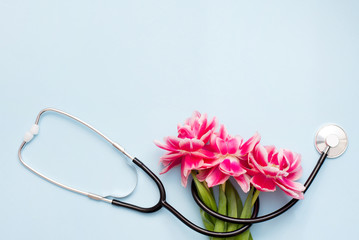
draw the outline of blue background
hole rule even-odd
[[[177,123],[183,122],[195,109],[216,117],[226,126],[231,134],[239,134],[248,139],[257,131],[262,135],[262,142],[302,153],[303,176],[301,182],[307,178],[319,156],[312,144],[318,127],[333,122],[339,124],[347,131],[350,143],[347,151],[340,159],[328,159],[304,199],[287,213],[268,222],[255,225],[252,229],[254,239],[357,239],[359,232],[357,222],[359,194],[356,149],[359,149],[358,113],[359,67],[359,1],[109,1],[30,1],[0,0],[0,92],[1,115],[0,188],[0,239],[209,239],[190,230],[165,210],[147,215],[97,202],[55,187],[26,170],[17,159],[17,150],[24,134],[34,122],[37,113],[44,107],[55,107],[73,114],[94,125],[139,158],[156,173],[160,173],[159,157],[165,152],[155,147],[152,140],[175,134]],[[24,159],[37,169],[65,183],[96,193],[126,192],[134,179],[122,156],[101,139],[85,128],[56,114],[46,114],[41,122],[40,134],[24,151]],[[191,220],[201,225],[200,214],[187,188],[180,186],[179,168],[160,176],[167,190],[169,202]],[[146,206],[156,203],[158,195],[156,188],[145,175],[139,172],[139,185],[134,194],[126,200]],[[279,191],[273,194],[261,194],[262,205],[260,215],[276,209],[289,200]]]

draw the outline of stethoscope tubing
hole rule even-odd
[[[124,202],[119,200],[113,199],[112,204],[119,207],[123,207],[127,208],[144,213],[150,213],[155,212],[159,210],[163,207],[169,211],[188,227],[197,232],[207,236],[216,237],[222,238],[235,236],[239,234],[244,232],[250,228],[252,224],[250,223],[245,225],[234,231],[228,232],[218,232],[210,231],[200,227],[189,220],[185,217],[166,201],[166,194],[165,189],[162,183],[158,177],[144,164],[136,158],[134,158],[133,163],[143,170],[156,184],[158,188],[160,196],[158,202],[154,206],[146,208]],[[256,200],[251,218],[256,218],[258,214],[259,210],[259,199]]]
[[[300,200],[296,199],[292,199],[285,205],[279,209],[269,214],[257,217],[253,217],[249,219],[234,218],[220,214],[214,211],[205,205],[201,200],[198,195],[198,193],[194,183],[192,181],[191,188],[192,195],[195,201],[199,206],[201,208],[206,212],[214,217],[222,220],[227,222],[245,224],[249,224],[258,223],[270,220],[282,214],[288,210],[296,204]],[[305,187],[304,194],[310,186],[317,175],[327,156],[327,149],[321,155],[316,165],[304,185]]]
[[[198,226],[190,221],[180,213],[166,201],[166,194],[164,186],[158,177],[144,164],[136,158],[134,158],[133,163],[143,170],[156,184],[159,190],[160,195],[158,203],[151,207],[145,208],[114,199],[112,200],[112,204],[116,206],[123,207],[138,211],[144,213],[151,213],[160,210],[163,206],[186,225],[195,231],[208,236],[222,238],[235,236],[244,232],[251,227],[252,224],[270,220],[286,212],[298,202],[298,199],[292,199],[285,205],[279,209],[269,214],[258,217],[259,207],[259,197],[255,203],[251,218],[246,219],[240,218],[234,218],[220,214],[207,207],[199,198],[197,190],[193,181],[192,180],[191,189],[192,195],[195,201],[198,205],[201,208],[206,212],[216,218],[224,221],[233,223],[244,224],[241,228],[231,232],[216,232],[207,230]],[[327,156],[328,147],[321,155],[316,165],[304,185],[305,187],[304,193],[307,191],[317,175]]]

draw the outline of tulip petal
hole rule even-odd
[[[182,158],[180,158],[176,159],[175,161],[173,161],[170,163],[163,169],[162,170],[160,173],[161,174],[163,174],[167,172],[173,168],[179,165],[180,163],[181,165]]]
[[[179,144],[179,146],[181,150],[190,151],[192,150],[192,147],[191,140],[187,138],[183,139],[182,139]]]
[[[191,152],[192,155],[197,157],[209,159],[213,159],[216,158],[215,154],[212,152],[204,149],[200,149],[200,150],[193,152]]]
[[[286,186],[283,185],[278,182],[276,182],[277,186],[283,190],[286,194],[296,199],[304,199],[304,195],[303,192],[295,191],[294,191],[290,189]]]
[[[293,156],[291,152],[289,153],[291,154],[286,155],[284,154],[284,150],[282,149],[280,149],[278,153],[278,157],[279,167],[280,170],[285,170],[285,171],[289,169],[290,165],[290,160],[288,160],[293,158]]]
[[[197,136],[199,139],[208,132],[207,127],[207,118],[204,118],[202,122],[201,121],[201,125],[197,134]]]
[[[188,176],[190,175],[191,170],[199,168],[203,165],[203,159],[194,157],[190,155],[186,155],[182,160],[181,167],[181,173],[182,185],[186,188]]]
[[[277,150],[276,150],[275,146],[264,146],[268,154],[268,162],[276,165],[279,165],[278,162],[273,162],[273,155],[275,154]]]
[[[204,142],[205,143],[207,143],[208,142],[210,138],[213,133],[213,130],[208,130],[206,133],[201,136],[200,140]]]
[[[293,159],[290,163],[290,165],[291,165],[287,171],[290,172],[297,171],[297,168],[301,168],[301,155],[293,152],[292,155],[293,153]]]
[[[210,138],[210,142],[209,147],[215,152],[219,152],[218,146],[217,146],[216,142],[217,138],[216,134],[212,134]]]
[[[301,192],[305,190],[305,189],[304,185],[298,182],[291,181],[285,178],[277,178],[276,181],[276,183],[278,183],[282,185],[291,190],[295,191],[299,191]]]
[[[266,176],[275,177],[285,176],[284,177],[288,176],[288,173],[285,171],[283,171],[274,166],[267,166],[262,168]]]
[[[182,160],[181,169],[181,183],[183,187],[186,187],[187,185],[189,175],[190,171],[191,170],[186,170],[185,172],[184,167],[183,161]]]
[[[258,190],[265,192],[274,192],[276,189],[276,185],[272,178],[267,178],[265,175],[261,174],[257,174],[252,177],[251,182]]]
[[[180,144],[180,142],[182,139],[176,137],[172,137],[170,136],[165,138],[165,142],[166,142],[168,146],[172,147],[174,149],[178,149]]]
[[[192,147],[192,151],[197,151],[201,149],[205,144],[203,141],[196,139],[191,139]]]
[[[225,140],[228,134],[226,129],[224,125],[222,124],[221,123],[220,129],[218,133],[219,134],[218,137],[224,140]]]
[[[254,158],[256,163],[264,167],[268,165],[268,154],[266,150],[262,145],[259,144],[255,146],[254,153]]]
[[[228,153],[229,154],[235,154],[239,149],[240,142],[235,138],[231,138],[231,139],[227,141]]]
[[[200,128],[200,124],[198,120],[199,119],[194,119],[193,124],[191,124],[191,127],[196,134],[198,134],[199,128]]]
[[[249,166],[251,163],[252,167],[251,165],[250,168],[251,170],[252,168],[256,171],[260,172],[265,175],[265,173],[263,169],[263,166],[259,165],[261,164],[258,164],[256,160],[257,160],[253,155],[251,152],[248,157],[249,159]]]
[[[208,187],[212,187],[217,185],[222,184],[229,179],[229,176],[221,172],[218,168],[219,167],[214,167],[207,177],[206,180]]]
[[[243,156],[247,154],[253,150],[255,146],[259,143],[261,138],[259,134],[257,133],[255,133],[254,136],[253,136],[245,142],[243,144],[240,149],[240,154]]]
[[[178,126],[177,130],[178,132],[178,137],[181,138],[190,138],[190,139],[195,137],[192,130],[189,125],[185,125],[183,126]]]
[[[183,160],[182,165],[184,166],[183,171],[187,173],[194,169],[200,168],[204,162],[202,158],[200,158],[194,157],[190,155],[186,155],[184,158],[184,162]],[[187,175],[186,173],[185,175]]]
[[[217,125],[217,121],[216,117],[213,117],[210,123],[208,124],[207,129],[211,129],[212,131],[212,133],[215,129]]]
[[[246,170],[241,167],[240,163],[238,158],[228,156],[227,158],[222,161],[219,165],[219,169],[224,173],[231,176],[238,176],[243,174],[246,173]]]
[[[223,155],[227,154],[228,151],[226,142],[222,139],[221,138],[217,138],[216,140],[216,144],[221,154]]]
[[[204,144],[201,140],[195,139],[189,139],[185,138],[187,139],[181,139],[180,143],[179,141],[179,146],[181,150],[189,151],[189,152],[193,151],[197,151],[198,150],[204,146]]]
[[[300,167],[295,170],[297,171],[292,172],[291,171],[287,177],[287,179],[292,180],[290,181],[295,181],[299,179],[302,175],[303,169],[302,171],[302,167]]]
[[[242,174],[242,175],[235,177],[234,177],[237,182],[243,191],[246,193],[250,190],[250,176],[247,174]]]
[[[269,163],[273,164],[277,166],[279,166],[279,159],[277,158],[281,157],[280,153],[278,152],[276,152],[272,154],[271,158],[268,157],[268,159]]]
[[[211,173],[212,169],[211,168],[207,168],[209,169],[200,170],[198,174],[196,175],[197,179],[201,182],[205,181],[205,180],[210,173]]]
[[[160,158],[160,162],[164,165],[166,166],[171,162],[177,159],[182,157],[183,155],[184,157],[184,154],[180,152],[171,152],[166,154],[161,157]]]
[[[271,177],[275,177],[279,174],[280,170],[278,168],[270,166],[267,166],[262,168],[264,172],[265,175]]]
[[[177,150],[173,148],[165,144],[164,144],[157,140],[155,140],[154,143],[156,146],[164,150],[170,151],[174,151]]]
[[[216,166],[222,162],[222,158],[218,157],[214,156],[216,157],[210,158],[208,158],[204,159],[203,169],[215,167],[213,166]]]

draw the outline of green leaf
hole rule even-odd
[[[238,212],[237,197],[239,198],[238,194],[234,187],[233,186],[230,181],[227,181],[226,185],[225,194],[226,192],[228,211],[228,216],[236,218],[238,216]]]
[[[219,213],[223,215],[227,215],[227,199],[225,193],[226,183],[223,184],[219,186],[219,196],[218,213]],[[217,219],[215,223],[214,230],[216,232],[226,232],[226,222],[225,222],[221,220]],[[212,238],[215,240],[220,240],[224,238],[222,238]]]
[[[253,189],[253,186],[248,194],[247,198],[244,205],[241,215],[241,218],[249,218],[251,216],[252,210],[251,202],[252,200],[254,187]]]
[[[237,192],[236,196],[237,208],[237,216],[240,216],[242,212],[243,208],[243,204],[241,199],[240,196],[239,196],[237,191],[235,192]]]
[[[203,223],[206,229],[212,231],[214,230],[214,224],[207,213],[204,210],[200,209],[200,213],[202,218]]]
[[[252,207],[253,207],[260,193],[260,192],[257,188],[252,198],[252,204],[251,202]]]
[[[213,194],[205,184],[200,182],[197,178],[195,173],[193,172],[192,171],[192,176],[195,182],[196,188],[198,192],[198,194],[203,203],[207,206],[214,211],[217,211],[217,205],[215,200]],[[212,223],[213,225],[216,221],[216,218],[208,214],[205,215],[207,215],[206,218],[209,219]]]
[[[208,207],[215,211],[217,211],[217,206],[214,198],[213,195],[209,189],[202,183],[197,179],[195,174],[193,172],[192,174],[193,178],[195,182],[196,187],[200,198]]]
[[[233,186],[230,181],[227,181],[226,186],[226,192],[228,211],[228,216],[230,217],[237,218],[240,214],[243,208],[242,203],[237,191],[236,190]],[[239,225],[234,223],[230,223],[228,222],[227,228],[227,232],[230,232],[238,229]],[[232,237],[227,239],[228,240],[234,240],[235,238],[236,237]]]
[[[249,236],[249,240],[253,240],[253,238],[250,232]]]
[[[251,217],[252,209],[252,200],[254,188],[252,187],[249,193],[248,194],[247,198],[244,205],[242,212],[240,216],[242,218],[249,218]],[[249,240],[251,235],[249,230],[246,231],[238,236],[237,238],[236,236],[236,240]]]
[[[243,204],[240,197],[238,193],[229,180],[227,183],[226,190],[227,199],[228,205],[228,216],[237,218],[241,216],[243,209]],[[240,224],[228,223],[227,233],[228,232],[233,231],[238,229],[244,225]],[[239,235],[226,239],[229,240],[234,240],[241,239],[240,235]],[[234,208],[232,211],[231,209],[232,205],[236,205],[237,209],[237,213],[234,212]],[[233,198],[233,194],[234,196],[236,198]],[[241,233],[244,234],[246,233]]]

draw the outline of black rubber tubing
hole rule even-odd
[[[223,215],[216,212],[207,207],[199,198],[193,180],[191,186],[192,194],[196,203],[207,213],[221,220],[228,222],[244,224],[241,228],[231,232],[216,232],[207,230],[198,226],[190,221],[186,218],[168,203],[166,201],[166,195],[164,187],[162,183],[158,177],[138,159],[134,157],[133,162],[152,178],[159,190],[160,196],[158,203],[151,207],[146,208],[120,201],[115,199],[112,202],[113,205],[127,208],[145,213],[151,213],[160,210],[163,206],[186,225],[195,231],[208,236],[222,238],[235,236],[245,231],[250,228],[251,224],[266,221],[276,217],[282,214],[292,207],[292,206],[300,200],[293,199],[281,208],[269,214],[263,216],[257,217],[259,209],[259,198],[255,203],[252,215],[249,219],[234,218]],[[323,152],[318,161],[315,167],[310,175],[304,185],[305,187],[304,194],[308,189],[318,173],[327,156],[327,153]]]
[[[262,222],[267,221],[276,217],[282,214],[288,210],[300,200],[296,199],[292,199],[285,205],[281,208],[269,214],[258,217],[254,217],[246,219],[234,218],[220,214],[214,211],[205,205],[201,200],[198,195],[197,189],[192,181],[191,191],[192,189],[192,195],[195,201],[199,206],[201,208],[206,212],[216,218],[220,219],[224,221],[233,223],[250,224]],[[304,193],[306,192],[312,183],[319,171],[325,160],[327,156],[327,152],[323,152],[320,157],[316,165],[304,185],[305,187]]]
[[[162,183],[158,177],[146,166],[142,162],[134,157],[133,162],[151,177],[156,184],[159,190],[160,196],[159,201],[154,206],[147,208],[142,207],[124,202],[114,199],[112,200],[112,204],[116,206],[128,208],[137,211],[144,213],[150,213],[155,212],[159,210],[163,207],[168,210],[181,221],[187,226],[197,232],[207,236],[216,237],[222,238],[235,236],[239,234],[244,232],[250,228],[251,224],[247,224],[243,226],[236,230],[229,232],[218,232],[210,231],[199,226],[190,221],[180,213],[166,201],[166,194],[165,189]],[[258,214],[259,210],[259,199],[256,200],[251,218],[256,218]]]

